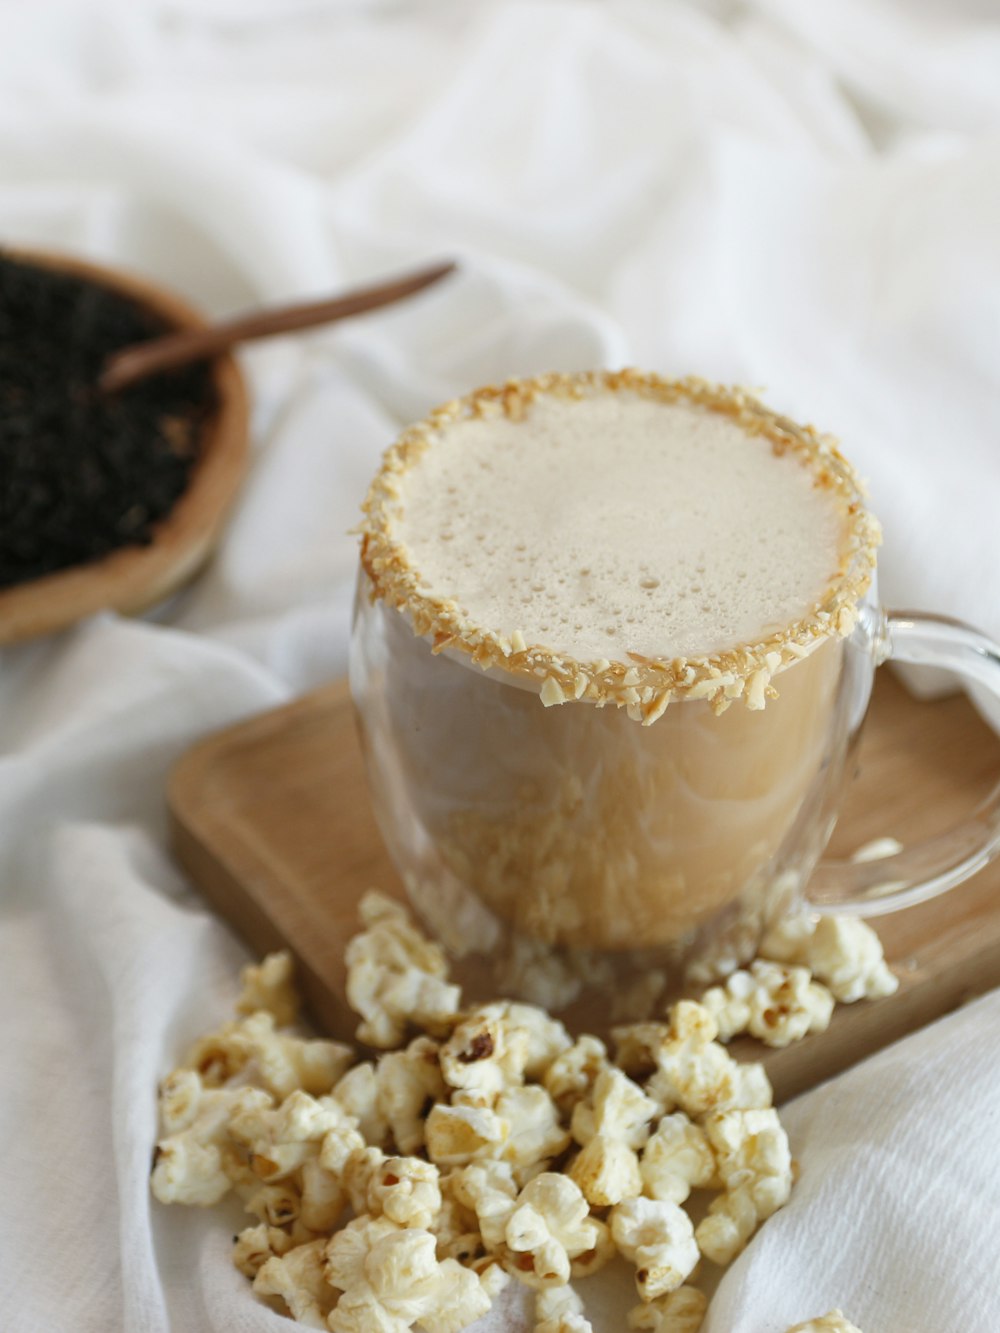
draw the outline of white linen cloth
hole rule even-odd
[[[163,785],[169,764],[198,736],[344,671],[355,544],[347,532],[378,456],[400,423],[455,392],[514,373],[628,363],[766,386],[771,401],[838,434],[868,477],[887,535],[880,576],[885,600],[962,616],[1000,635],[996,410],[1000,376],[1000,27],[994,7],[974,0],[790,0],[375,4],[297,0],[134,0],[88,6],[37,1],[5,10],[0,56],[0,242],[65,248],[148,272],[220,315],[259,302],[325,292],[440,255],[458,256],[461,275],[404,307],[246,354],[257,398],[255,463],[219,555],[195,587],[142,623],[103,615],[63,635],[0,653],[0,1126],[0,1327],[5,1333],[283,1330],[228,1262],[239,1215],[155,1207],[147,1190],[157,1082],[192,1036],[229,1014],[244,950],[179,879],[164,852]],[[1000,995],[994,994],[799,1101],[786,1116],[803,1173],[790,1208],[770,1222],[720,1284],[707,1333],[771,1333],[840,1303],[868,1333],[994,1333],[1000,1325],[999,1150]],[[530,1328],[514,1299],[481,1328]],[[620,1333],[624,1319],[602,1283],[602,1330]]]

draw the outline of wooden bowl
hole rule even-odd
[[[201,447],[190,473],[187,487],[168,514],[155,525],[151,545],[121,547],[100,558],[0,590],[0,645],[60,630],[102,608],[134,615],[157,603],[191,579],[205,563],[219,535],[245,471],[248,452],[248,396],[245,382],[234,358],[227,354],[215,358],[208,366],[218,402],[214,414],[205,422]],[[123,294],[155,313],[173,329],[204,328],[207,322],[200,313],[165,289],[146,280],[74,258],[17,249],[14,257],[89,280]]]

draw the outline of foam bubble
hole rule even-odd
[[[730,417],[703,407],[666,403],[620,390],[579,399],[539,396],[521,421],[500,417],[463,420],[444,429],[407,475],[398,532],[431,593],[459,601],[475,624],[507,636],[520,629],[526,640],[584,660],[608,656],[697,656],[760,640],[766,626],[785,626],[809,612],[838,574],[847,525],[831,492],[815,484],[815,473],[793,450],[779,455],[767,438],[749,435]]]

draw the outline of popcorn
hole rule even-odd
[[[787,1330],[787,1333],[861,1333],[860,1329],[848,1320],[841,1310],[833,1309],[824,1316],[798,1324]]]
[[[286,1253],[291,1244],[285,1245],[290,1239],[287,1233],[279,1227],[270,1226],[262,1222],[256,1226],[245,1228],[235,1239],[233,1258],[234,1265],[246,1276],[253,1279],[268,1258]]]
[[[502,1122],[508,1124],[510,1128],[499,1154],[502,1159],[510,1162],[515,1167],[515,1175],[523,1184],[529,1174],[535,1174],[541,1164],[560,1154],[570,1145],[570,1135],[560,1123],[558,1109],[546,1090],[538,1085],[509,1088],[496,1099],[495,1112]]]
[[[206,1089],[195,1071],[182,1070],[164,1080],[162,1095],[165,1124],[173,1131],[157,1143],[151,1177],[151,1190],[160,1202],[207,1206],[217,1203],[230,1191],[243,1161],[229,1136],[232,1116],[262,1111],[272,1105],[270,1096],[262,1090],[248,1087],[236,1089]]]
[[[428,1295],[438,1279],[438,1266],[434,1237],[424,1230],[400,1230],[387,1233],[371,1247],[364,1264],[364,1272],[376,1297],[393,1313],[410,1319],[419,1318],[429,1304]]]
[[[399,1226],[430,1230],[441,1211],[442,1201],[438,1170],[433,1164],[416,1157],[389,1157],[380,1163],[371,1174],[366,1193],[369,1212],[375,1216],[384,1216]]]
[[[509,1136],[511,1123],[492,1110],[486,1108],[437,1104],[431,1109],[425,1125],[426,1147],[430,1160],[439,1166],[461,1166],[477,1159],[496,1155]]]
[[[614,1258],[616,1254],[615,1244],[611,1236],[610,1230],[606,1223],[598,1219],[594,1219],[596,1231],[592,1248],[573,1258],[571,1265],[571,1276],[575,1279],[581,1279],[592,1276]]]
[[[501,1282],[496,1275],[503,1272],[495,1264],[488,1266],[486,1278],[479,1276],[453,1259],[445,1259],[440,1263],[433,1308],[424,1312],[419,1322],[423,1333],[456,1333],[474,1323],[490,1310],[493,1299],[509,1278],[504,1273]]]
[[[356,1034],[360,1040],[382,1049],[399,1046],[410,1022],[431,1031],[440,1030],[459,1009],[460,987],[447,982],[447,964],[443,950],[414,927],[404,906],[384,895],[370,892],[362,900],[359,910],[367,929],[349,942],[346,952],[347,972],[347,997],[351,1007],[363,1017]]]
[[[289,1095],[279,1107],[256,1104],[242,1109],[230,1118],[229,1131],[233,1139],[248,1150],[251,1169],[264,1180],[278,1180],[301,1167],[308,1158],[319,1156],[321,1145],[328,1134],[340,1135],[354,1129],[339,1106],[330,1098],[319,1101],[300,1090]]]
[[[479,1008],[457,1026],[440,1051],[441,1072],[448,1087],[461,1091],[463,1104],[491,1107],[498,1095],[506,1086],[523,1082],[524,1072],[529,1056],[529,1035],[527,1030],[509,1021],[507,1005],[501,1002]]]
[[[479,1272],[480,1282],[483,1289],[493,1302],[508,1285],[511,1280],[510,1274],[506,1272],[499,1263],[491,1259],[486,1262],[484,1267],[474,1270]]]
[[[302,1204],[302,1199],[298,1184],[295,1179],[286,1179],[276,1183],[263,1184],[248,1168],[234,1182],[234,1189],[244,1201],[246,1211],[270,1227],[285,1228],[299,1220]],[[310,1239],[311,1235],[302,1238]]]
[[[717,1184],[717,1169],[714,1154],[705,1132],[681,1111],[663,1117],[645,1146],[639,1167],[643,1192],[652,1199],[677,1204],[683,1203],[688,1197],[692,1188],[711,1188]]]
[[[707,1297],[698,1289],[682,1285],[671,1293],[652,1302],[635,1307],[628,1315],[629,1328],[637,1330],[645,1330],[649,1333],[699,1333],[708,1305]]]
[[[571,1041],[563,1025],[534,1006],[505,1001],[478,1007],[459,1024],[441,1050],[440,1057],[442,1073],[447,1084],[460,1093],[453,1100],[472,1105],[490,1106],[503,1089],[523,1083],[525,1078],[540,1078],[559,1054],[570,1047]]]
[[[563,1023],[551,1017],[545,1010],[534,1005],[512,1001],[506,1002],[508,1021],[526,1034],[528,1047],[526,1060],[522,1073],[525,1078],[535,1080],[543,1078],[554,1061],[572,1045],[572,1040]]]
[[[389,1125],[378,1103],[378,1083],[375,1064],[371,1061],[365,1061],[348,1070],[336,1084],[331,1095],[357,1123],[357,1127],[365,1142],[383,1147],[388,1147]],[[413,1146],[408,1145],[406,1151],[413,1151]],[[398,1147],[404,1147],[397,1142]]]
[[[610,1216],[611,1235],[619,1251],[636,1266],[636,1286],[642,1300],[651,1301],[679,1288],[697,1265],[700,1255],[692,1223],[686,1212],[676,1204],[639,1197],[628,1200],[616,1206]]]
[[[266,1261],[273,1256],[282,1256],[295,1247],[315,1238],[306,1228],[296,1225],[287,1229],[262,1222],[255,1226],[246,1228],[234,1239],[233,1264],[246,1276],[252,1280]]]
[[[375,1070],[376,1102],[377,1113],[389,1127],[396,1146],[403,1153],[414,1153],[425,1144],[425,1122],[428,1104],[445,1099],[447,1090],[439,1064],[439,1046],[429,1037],[417,1037],[402,1051],[387,1053],[381,1057]]]
[[[325,1273],[327,1281],[342,1292],[327,1324],[334,1333],[404,1333],[419,1316],[428,1299],[436,1274],[433,1237],[422,1231],[399,1231],[391,1222],[362,1215],[351,1222],[328,1241],[325,1250]],[[395,1243],[398,1237],[404,1238],[402,1247]]]
[[[322,1104],[326,1110],[334,1112],[341,1117],[340,1121],[326,1131],[319,1148],[319,1161],[327,1171],[339,1177],[343,1176],[348,1160],[356,1153],[366,1147],[364,1136],[355,1128],[356,1120],[342,1111],[341,1103],[333,1097],[322,1098]]]
[[[711,986],[700,998],[700,1004],[711,1014],[717,1025],[719,1042],[726,1043],[748,1029],[751,1014],[750,999],[755,989],[754,977],[747,971],[739,968],[728,976],[724,985]]]
[[[374,1218],[363,1212],[328,1239],[325,1249],[324,1271],[328,1282],[343,1292],[347,1291],[365,1281],[365,1264],[370,1250],[381,1239],[398,1231],[396,1225],[386,1218]]]
[[[816,927],[816,919],[803,911],[782,915],[769,925],[760,941],[758,953],[760,957],[770,960],[794,964],[807,965],[809,944]]]
[[[270,1013],[277,1027],[287,1027],[295,1023],[299,1014],[300,1000],[294,985],[294,963],[288,950],[267,955],[259,965],[249,964],[240,973],[241,991],[235,1007],[238,1013],[248,1015],[262,1010]]]
[[[333,1308],[336,1294],[325,1278],[323,1264],[325,1241],[319,1238],[267,1259],[257,1273],[253,1283],[254,1290],[260,1295],[281,1297],[294,1320],[314,1329],[327,1329],[327,1317]]]
[[[715,1020],[706,1008],[692,1001],[681,1001],[671,1007],[668,1024],[647,1023],[616,1029],[614,1033],[618,1046],[618,1063],[627,1069],[656,1069],[644,1090],[665,1112],[678,1107],[692,1118],[697,1118],[712,1110],[769,1106],[772,1101],[771,1087],[762,1065],[750,1063],[737,1063],[715,1039],[717,1032]]]
[[[554,1059],[543,1075],[543,1083],[564,1115],[570,1115],[577,1102],[581,1101],[588,1096],[599,1074],[609,1066],[605,1044],[594,1036],[583,1035]]]
[[[808,946],[808,964],[815,975],[827,985],[837,1000],[843,1003],[852,1003],[859,999],[877,999],[892,994],[898,989],[899,981],[885,963],[881,942],[874,930],[861,919],[842,916],[826,916],[819,919]]]
[[[433,1031],[348,1070],[346,1047],[277,1031],[297,1010],[288,955],[273,955],[244,972],[240,1006],[247,1015],[202,1039],[160,1089],[163,1130],[153,1174],[153,1192],[165,1200],[210,1204],[233,1188],[257,1222],[235,1237],[233,1261],[262,1295],[279,1297],[295,1319],[337,1333],[456,1333],[481,1317],[512,1276],[536,1290],[536,1333],[592,1333],[570,1281],[594,1274],[619,1251],[635,1264],[642,1305],[629,1314],[629,1327],[660,1333],[696,1333],[705,1310],[705,1297],[684,1283],[703,1255],[723,1263],[740,1251],[757,1225],[788,1199],[792,1165],[762,1066],[736,1063],[715,1038],[743,1026],[779,1043],[828,1018],[832,1000],[799,963],[760,962],[706,994],[706,1003],[679,1002],[664,1021],[617,1029],[617,1064],[593,1035],[572,1041],[563,1025],[535,1006],[503,1000],[458,1014],[458,988],[447,983],[441,950],[415,930],[401,906],[374,894],[363,905],[367,930],[350,946],[370,1037],[401,1042],[411,1021]],[[828,941],[829,965],[843,984],[857,985],[858,961],[839,936]],[[696,1230],[680,1206],[696,1188],[723,1189]],[[563,1174],[549,1170],[574,1141],[581,1146]],[[793,947],[816,949],[812,928]],[[607,1225],[591,1209],[611,1209]],[[348,1204],[355,1217],[341,1226]]]
[[[502,1259],[509,1271],[526,1285],[538,1287],[563,1285],[570,1280],[572,1259],[586,1254],[598,1247],[603,1224],[590,1216],[587,1202],[576,1184],[565,1176],[554,1173],[542,1173],[534,1178],[521,1190],[507,1219],[503,1234]]]
[[[195,1070],[179,1069],[172,1072],[160,1084],[158,1102],[161,1124],[167,1135],[178,1133],[192,1124],[200,1108],[219,1103],[219,1098],[208,1098],[202,1078]]]
[[[754,988],[750,995],[748,1031],[752,1035],[771,1047],[783,1047],[801,1039],[809,1033],[825,1031],[829,1025],[834,1005],[833,995],[825,987],[813,981],[807,968],[758,960],[750,966]]]
[[[478,1222],[483,1240],[489,1250],[497,1250],[504,1242],[506,1225],[518,1194],[518,1190],[509,1162],[488,1161],[473,1164],[453,1173],[448,1182],[456,1200],[474,1214]]]
[[[863,998],[874,999],[893,994],[898,988],[898,980],[885,963],[881,942],[876,932],[861,919],[847,916],[825,916],[815,920],[804,914],[780,919],[767,932],[761,944],[761,956],[808,967],[816,978],[826,985],[839,1003],[852,1003]]]
[[[419,1322],[425,1333],[457,1333],[489,1310],[491,1301],[478,1276],[451,1259],[437,1262],[434,1235],[420,1228],[398,1229],[388,1221],[363,1215],[350,1223],[327,1243],[325,1271],[328,1282],[343,1292],[328,1322],[333,1333],[408,1333],[412,1324]]]
[[[590,1204],[597,1207],[613,1205],[640,1194],[643,1188],[639,1159],[635,1151],[621,1140],[600,1133],[595,1135],[574,1159],[567,1174],[575,1181]]]
[[[338,1223],[346,1204],[346,1192],[339,1175],[326,1168],[317,1157],[304,1162],[299,1173],[301,1185],[301,1200],[299,1218],[304,1226],[315,1232],[332,1230]]]
[[[486,1247],[479,1230],[479,1225],[474,1208],[459,1198],[461,1170],[453,1170],[438,1178],[441,1195],[441,1206],[429,1229],[435,1234],[437,1241],[437,1252],[439,1259],[450,1257],[471,1265],[486,1255]],[[516,1189],[511,1182],[512,1191],[516,1194]]]
[[[709,1214],[699,1225],[696,1232],[698,1246],[706,1257],[719,1264],[727,1264],[740,1253],[759,1223],[769,1217],[789,1199],[792,1183],[792,1167],[787,1137],[775,1111],[769,1108],[725,1112],[708,1117],[705,1123],[706,1134],[715,1152],[725,1192],[710,1203]]]
[[[618,1068],[610,1066],[598,1074],[588,1097],[574,1107],[571,1122],[572,1136],[582,1145],[586,1145],[597,1133],[615,1139],[634,1149],[641,1148],[649,1136],[651,1119],[657,1115],[660,1109],[658,1103],[646,1095],[640,1087]]]
[[[592,1333],[592,1326],[584,1316],[584,1308],[581,1299],[570,1285],[558,1287],[543,1288],[536,1292],[535,1307],[535,1333]]]
[[[238,1074],[250,1075],[250,1081],[258,1084],[281,1100],[297,1088],[314,1095],[329,1092],[354,1058],[351,1048],[337,1042],[299,1037],[276,1032],[274,1016],[263,1010],[239,1021],[228,1023],[216,1032],[196,1042],[181,1066],[199,1071],[206,1086],[220,1086]]]

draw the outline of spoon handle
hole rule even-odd
[[[377,285],[354,290],[333,299],[253,311],[204,328],[177,332],[123,348],[108,358],[97,381],[102,392],[116,392],[152,374],[209,358],[239,343],[318,326],[380,308],[423,290],[451,273],[456,267],[453,262],[444,262]]]

